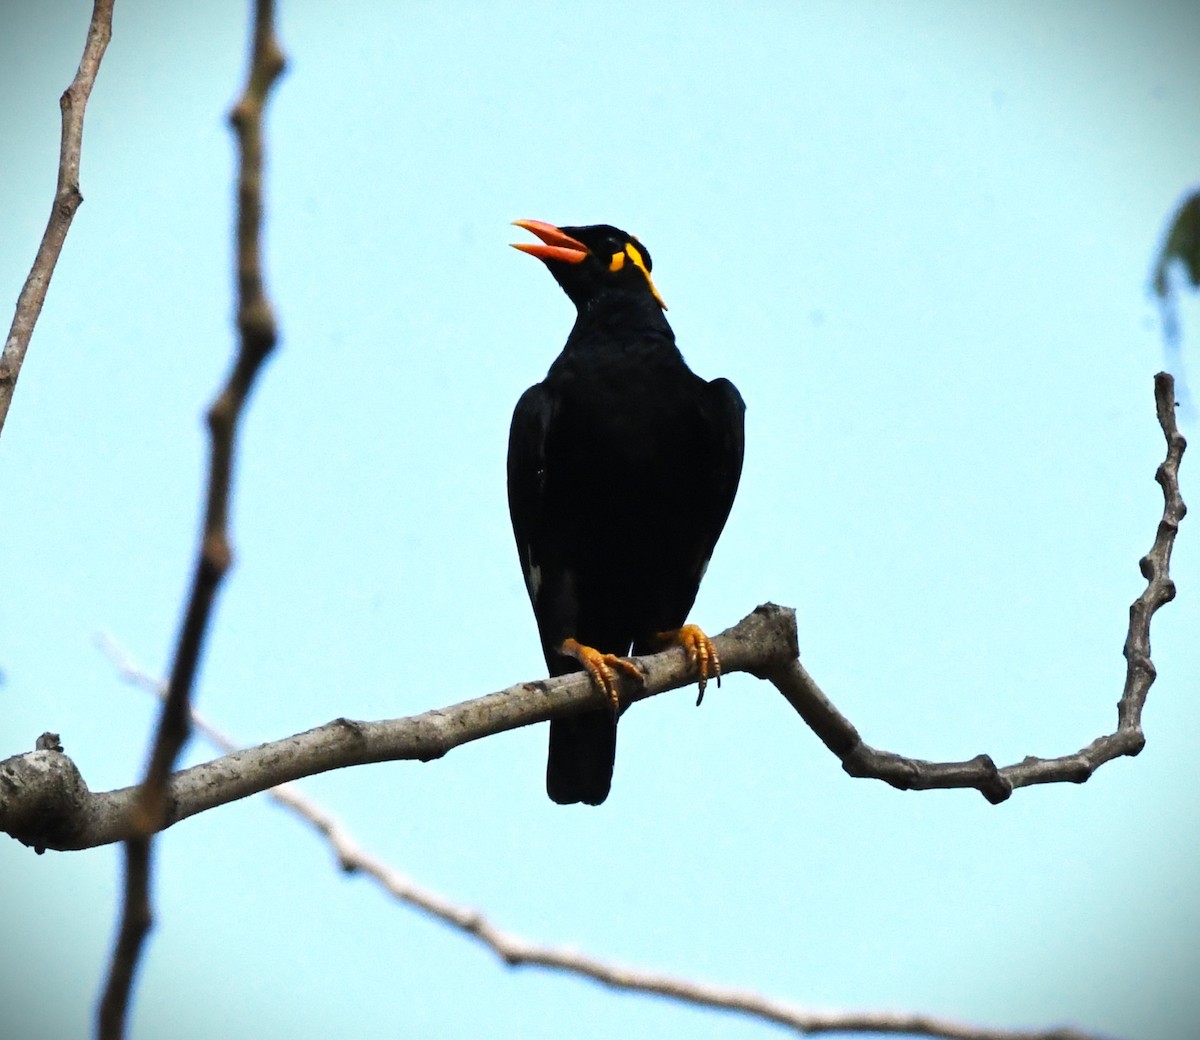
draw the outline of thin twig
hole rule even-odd
[[[51,279],[75,213],[83,200],[80,190],[80,163],[85,110],[104,54],[111,37],[113,0],[95,0],[80,65],[72,82],[60,97],[61,123],[60,154],[55,195],[49,219],[31,269],[17,301],[14,317],[0,357],[0,434],[3,429],[25,356],[44,303]]]
[[[273,313],[265,295],[261,270],[261,248],[263,151],[262,134],[263,112],[269,89],[284,69],[284,58],[273,33],[273,0],[257,0],[249,71],[245,90],[230,115],[240,151],[237,203],[237,265],[239,349],[228,380],[208,412],[211,452],[204,525],[189,597],[155,737],[132,816],[134,832],[125,842],[125,877],[121,922],[97,1019],[100,1040],[116,1040],[123,1036],[133,979],[152,919],[149,891],[153,834],[163,826],[170,774],[190,732],[190,698],[217,590],[232,561],[227,525],[237,424],[256,375],[276,344],[277,333]]]
[[[919,1013],[815,1010],[750,991],[701,982],[612,963],[574,950],[534,944],[493,924],[479,911],[457,903],[421,885],[362,847],[340,819],[289,782],[267,790],[268,796],[318,832],[330,846],[342,871],[366,875],[395,899],[481,943],[510,967],[529,965],[583,977],[617,989],[660,996],[683,1003],[737,1013],[809,1034],[836,1032],[879,1033],[956,1040],[1099,1040],[1095,1035],[1068,1028],[1034,1031],[990,1029]],[[126,681],[162,699],[167,685],[146,672],[109,636],[101,634],[97,642]],[[241,746],[192,708],[192,724],[211,744],[228,753]]]
[[[1086,782],[1098,767],[1117,757],[1137,755],[1145,745],[1140,716],[1156,673],[1150,658],[1150,623],[1155,612],[1175,597],[1175,587],[1169,576],[1170,559],[1179,525],[1187,511],[1179,490],[1178,469],[1187,443],[1177,427],[1173,376],[1161,372],[1154,377],[1156,414],[1167,444],[1166,457],[1154,475],[1164,495],[1164,509],[1151,550],[1138,563],[1148,586],[1131,606],[1129,627],[1124,649],[1127,665],[1124,689],[1118,705],[1118,719],[1116,731],[1099,737],[1078,752],[1048,759],[1029,756],[1017,763],[998,769],[990,757],[983,754],[965,762],[933,763],[878,750],[863,742],[854,726],[832,705],[796,658],[785,662],[765,676],[773,682],[853,776],[880,779],[900,789],[914,790],[974,787],[993,803],[1005,801],[1016,788],[1054,782]]]

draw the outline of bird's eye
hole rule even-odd
[[[612,272],[620,271],[623,267],[627,256],[623,250],[618,252],[614,252],[610,261],[609,270]]]

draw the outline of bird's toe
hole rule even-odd
[[[640,685],[645,680],[642,672],[633,661],[615,654],[602,652],[569,637],[560,647],[561,652],[578,660],[587,672],[595,686],[606,696],[615,715],[619,715],[621,710],[620,683],[618,673],[622,672]]]
[[[687,624],[676,630],[660,633],[657,638],[665,644],[676,644],[683,648],[691,664],[698,674],[698,692],[697,705],[701,704],[709,677],[715,679],[719,688],[721,676],[721,664],[715,645],[709,637],[697,625]]]

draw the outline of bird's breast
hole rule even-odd
[[[704,437],[692,381],[672,372],[614,367],[574,380],[565,388],[558,415],[561,436],[557,439],[565,453],[576,456],[574,464],[602,469],[610,476],[622,475],[627,479],[658,480],[677,469],[681,460],[676,456]]]

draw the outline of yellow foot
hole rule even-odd
[[[598,689],[605,694],[611,705],[614,715],[619,715],[621,708],[618,678],[616,672],[621,670],[640,683],[644,682],[644,675],[633,662],[616,654],[602,652],[580,643],[573,638],[568,638],[559,647],[561,653],[573,657],[581,663]]]
[[[714,644],[711,640],[698,626],[689,624],[673,631],[658,633],[656,638],[666,644],[674,643],[682,647],[687,654],[689,661],[698,673],[698,689],[697,707],[702,701],[709,676],[716,678],[717,686],[720,687],[721,671],[720,660]]]

